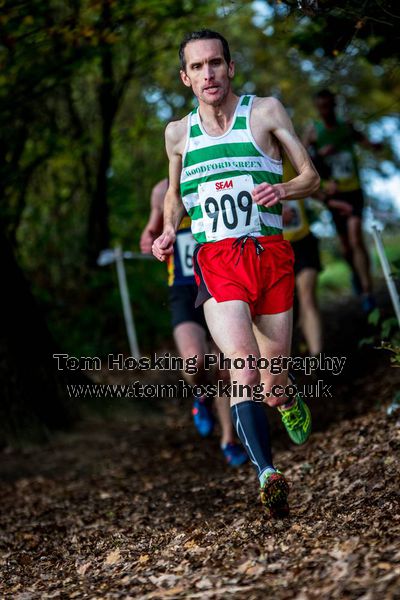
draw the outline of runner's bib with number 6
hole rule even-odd
[[[183,218],[176,235],[176,240],[174,244],[174,252],[169,256],[167,261],[168,273],[168,286],[195,285],[193,269],[193,256],[194,248],[197,243],[192,234],[190,229],[191,223],[190,219],[186,214]]]
[[[243,175],[204,183],[198,186],[199,199],[203,214],[204,224],[204,231],[207,241],[215,241],[229,237],[238,237],[242,235],[258,232],[260,228],[260,219],[257,205],[253,203],[252,192],[254,184],[251,176]]]
[[[194,249],[197,244],[196,240],[193,237],[191,231],[178,231],[176,241],[176,247],[179,254],[180,263],[182,275],[185,277],[193,277],[193,255]]]

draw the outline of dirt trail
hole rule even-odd
[[[281,521],[270,521],[259,506],[255,473],[250,465],[234,471],[223,464],[216,437],[207,441],[198,440],[191,425],[188,402],[152,405],[137,412],[134,420],[84,422],[74,434],[56,437],[49,446],[22,451],[4,451],[0,470],[2,513],[0,519],[0,597],[21,600],[56,598],[164,598],[323,599],[327,598],[371,600],[400,599],[400,530],[399,491],[400,417],[389,419],[384,411],[395,390],[400,388],[400,369],[390,368],[385,353],[368,350],[354,354],[359,328],[365,325],[353,308],[336,306],[324,314],[333,352],[345,350],[350,364],[334,385],[335,399],[311,402],[316,430],[306,447],[290,446],[278,420],[271,419],[276,462],[291,481],[291,518]]]

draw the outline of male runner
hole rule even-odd
[[[305,208],[305,200],[290,200],[283,203],[283,237],[291,243],[295,258],[294,265],[295,280],[299,311],[299,322],[308,348],[308,352],[312,357],[320,354],[323,348],[321,314],[319,310],[316,291],[318,274],[321,270],[321,266],[319,253],[318,240],[311,232]],[[284,181],[294,178],[296,173],[285,155],[283,162],[283,173]]]
[[[314,147],[316,155],[315,163],[323,180],[322,185],[323,189],[319,191],[317,197],[325,202],[331,213],[339,236],[344,257],[354,272],[356,285],[361,286],[362,300],[362,309],[368,314],[375,306],[375,301],[372,295],[372,281],[368,254],[365,244],[362,231],[362,216],[364,204],[364,199],[360,181],[358,163],[354,148],[355,144],[358,143],[369,149],[380,149],[382,144],[373,144],[361,133],[355,130],[351,124],[338,119],[336,115],[336,101],[335,96],[330,90],[322,90],[315,95],[315,105],[321,119],[310,126],[303,141],[306,147]]]
[[[197,289],[193,272],[193,250],[196,243],[190,231],[190,218],[185,216],[180,225],[174,247],[174,254],[169,256],[168,265],[168,274],[169,296],[174,339],[180,356],[186,359],[197,355],[197,373],[193,375],[183,374],[189,384],[195,385],[207,383],[208,377],[204,369],[204,354],[210,351],[207,339],[207,328],[202,307],[194,308]],[[240,444],[236,440],[230,412],[228,397],[216,398],[217,413],[221,429],[221,448],[228,465],[235,467],[244,464],[247,460],[247,455]],[[142,253],[150,254],[153,242],[162,232],[163,224],[164,198],[168,188],[168,179],[164,179],[153,187],[151,195],[151,210],[148,222],[141,235],[140,246]],[[195,426],[201,436],[206,437],[212,433],[214,421],[210,399],[204,396],[194,398],[192,413]],[[222,372],[219,377],[227,377]]]
[[[198,99],[200,106],[183,119],[169,124],[166,130],[166,147],[170,162],[169,187],[165,198],[163,234],[153,243],[153,254],[162,261],[172,253],[178,227],[186,209],[192,220],[192,233],[199,243],[194,254],[195,275],[199,288],[197,304],[203,303],[207,324],[217,347],[238,366],[230,370],[232,387],[231,410],[236,430],[257,470],[261,488],[261,500],[274,516],[287,514],[288,486],[284,476],[273,466],[267,419],[263,404],[253,400],[253,395],[260,390],[269,395],[273,385],[280,385],[280,397],[269,396],[265,399],[270,406],[279,406],[285,425],[293,442],[302,443],[309,437],[311,426],[310,411],[299,397],[288,399],[284,386],[288,384],[287,368],[275,375],[266,369],[259,370],[250,364],[249,358],[288,356],[292,329],[293,275],[293,253],[289,243],[282,239],[281,200],[303,197],[316,191],[319,185],[319,177],[294,131],[290,120],[280,102],[273,98],[255,98],[249,95],[238,97],[231,89],[234,67],[226,40],[216,32],[203,30],[187,34],[180,47],[181,79]],[[282,183],[282,165],[279,144],[283,147],[299,175],[287,183]]]

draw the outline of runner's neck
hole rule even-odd
[[[204,103],[200,102],[198,114],[203,128],[207,135],[211,137],[218,137],[225,134],[231,126],[240,100],[240,97],[230,92],[224,103],[218,106],[211,106]]]

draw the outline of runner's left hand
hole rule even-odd
[[[254,188],[252,193],[254,202],[259,205],[270,207],[276,205],[279,201],[283,199],[284,195],[283,188],[281,184],[276,184],[272,185],[267,183],[262,183]]]

